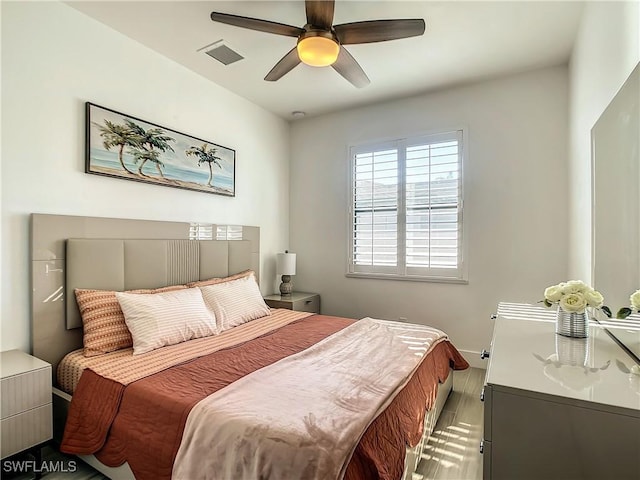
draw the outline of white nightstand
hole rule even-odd
[[[41,444],[52,438],[52,380],[50,364],[18,350],[0,352],[1,430],[0,458],[4,458]]]
[[[267,305],[272,308],[278,308],[315,313],[320,313],[320,297],[317,293],[298,292],[294,292],[290,295],[284,295],[276,294],[263,297]]]

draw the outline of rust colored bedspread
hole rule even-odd
[[[297,321],[257,339],[167,369],[126,386],[100,376],[88,369],[84,372],[72,399],[61,448],[62,452],[74,454],[93,454],[106,465],[114,467],[128,462],[137,479],[169,479],[188,415],[194,405],[209,395],[247,374],[303,350],[354,322],[350,319],[320,315],[315,315]],[[405,446],[415,446],[421,437],[425,412],[434,404],[439,382],[444,382],[448,376],[450,363],[456,369],[468,368],[468,364],[457,350],[446,340],[434,347],[408,383],[381,415],[377,417],[364,434],[352,457],[345,476],[346,480],[382,479],[395,480],[401,478],[404,466]]]

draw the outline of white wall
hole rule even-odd
[[[570,229],[568,249],[570,257],[569,272],[571,277],[591,282],[592,271],[591,210],[592,201],[591,188],[591,147],[590,130],[620,88],[640,59],[640,1],[626,2],[586,2],[570,65],[570,159],[569,163],[570,215]]]
[[[287,247],[289,220],[289,127],[286,122],[69,7],[58,2],[2,2],[2,270],[1,349],[17,348],[30,349],[29,243],[28,219],[31,212],[44,213],[183,221],[196,221],[256,225],[261,227],[263,291],[270,292],[275,288],[275,253]],[[84,174],[84,101],[90,101],[186,133],[236,149],[236,198],[231,198]]]
[[[489,344],[491,328],[489,317],[499,301],[538,301],[547,285],[566,279],[567,270],[568,213],[567,208],[568,71],[566,67],[556,67],[449,90],[295,122],[292,127],[290,248],[297,253],[298,267],[294,281],[296,290],[320,292],[323,313],[359,318],[365,316],[394,319],[404,317],[413,322],[430,324],[446,331],[461,350],[478,351]],[[468,160],[465,170],[465,212],[468,222],[469,256],[469,285],[345,278],[348,240],[348,144],[460,126],[468,127]]]

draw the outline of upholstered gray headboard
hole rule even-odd
[[[54,376],[59,362],[69,352],[82,347],[82,323],[73,292],[75,288],[89,288],[113,290],[126,290],[142,288],[153,288],[234,274],[250,268],[254,270],[259,281],[260,254],[259,227],[241,227],[242,233],[237,240],[193,240],[194,224],[189,223],[33,214],[31,220],[32,292],[32,349],[34,355],[52,364]],[[207,230],[215,233],[218,225],[206,224]]]
[[[224,277],[251,268],[251,243],[247,241],[185,240],[166,240],[162,239],[142,240],[108,239],[68,239],[66,251],[66,290],[68,294],[66,304],[66,329],[81,328],[82,322],[73,292],[77,288],[85,288],[118,291],[160,287],[180,284],[217,277]]]

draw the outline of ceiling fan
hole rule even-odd
[[[313,66],[331,66],[348,81],[359,89],[367,85],[371,82],[362,68],[343,45],[370,43],[399,39],[422,35],[426,29],[424,19],[400,19],[364,21],[333,25],[335,0],[305,0],[307,22],[302,28],[265,20],[216,12],[210,13],[213,21],[259,31],[298,38],[297,45],[284,56],[265,77],[265,81],[276,81],[289,72],[301,62]]]

